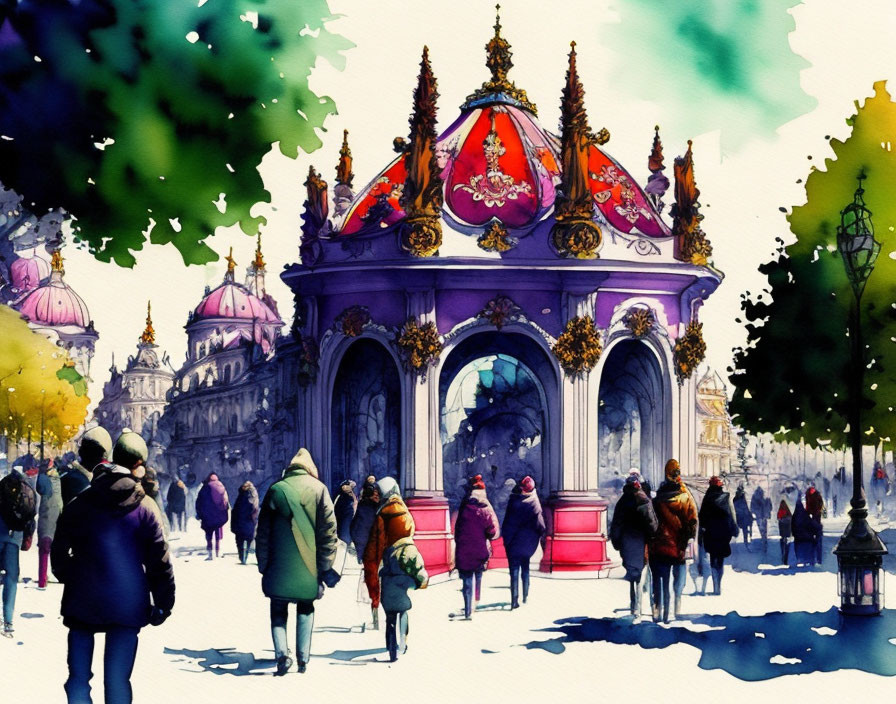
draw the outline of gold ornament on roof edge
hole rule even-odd
[[[690,377],[705,357],[706,345],[702,335],[702,324],[692,320],[687,326],[685,332],[676,342],[673,355],[676,373],[680,383]]]
[[[479,247],[485,251],[502,253],[510,250],[517,244],[517,240],[509,236],[507,229],[500,221],[493,221],[487,230],[478,238],[477,243]]]
[[[595,327],[593,319],[589,316],[576,316],[568,321],[564,331],[558,338],[552,350],[555,357],[568,376],[586,374],[592,370],[599,360],[602,353],[602,345],[599,332]]]

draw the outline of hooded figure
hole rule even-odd
[[[117,440],[112,453],[113,463],[130,471],[133,477],[140,483],[144,493],[144,500],[149,510],[153,512],[163,529],[163,535],[167,541],[169,526],[160,505],[156,500],[159,493],[159,489],[155,471],[145,466],[148,455],[148,448],[142,436],[126,428]]]
[[[326,488],[318,479],[318,471],[308,451],[302,447],[292,459],[282,478],[269,487],[262,503],[256,534],[256,555],[262,579],[262,591],[271,601],[271,626],[277,665],[276,675],[285,675],[293,663],[289,652],[286,631],[289,603],[297,604],[297,631],[298,671],[304,673],[309,659],[314,617],[314,601],[322,596],[324,580],[333,586],[336,581],[331,581],[332,567],[337,548],[336,524],[332,501]]]
[[[27,481],[25,475],[20,472],[18,467],[13,467],[12,471],[0,481],[0,568],[6,573],[1,583],[2,591],[2,636],[13,638],[13,618],[20,568],[20,551],[29,550],[33,538],[34,522],[35,495]],[[21,521],[18,525],[13,522],[17,519]],[[17,496],[21,501],[13,499]]]
[[[246,481],[241,486],[232,510],[231,523],[231,531],[235,534],[240,562],[244,565],[247,564],[249,549],[255,538],[259,514],[259,500],[258,493],[252,482]]]
[[[641,487],[638,475],[629,475],[623,488],[623,492],[615,507],[610,528],[610,539],[613,546],[621,555],[626,579],[630,584],[630,611],[635,618],[640,618],[641,611],[640,594],[640,585],[645,565],[646,544],[655,534],[658,528],[658,521],[651,501]]]
[[[470,493],[461,501],[455,525],[455,563],[463,582],[464,610],[464,619],[470,619],[473,611],[473,584],[475,579],[475,602],[480,602],[482,576],[491,555],[490,541],[497,538],[500,532],[500,527],[495,513],[487,498],[485,486],[480,475],[476,475],[469,482]]]
[[[681,481],[679,463],[671,458],[665,465],[665,480],[658,489],[653,504],[659,526],[656,534],[649,544],[649,558],[653,581],[653,614],[655,622],[662,618],[665,622],[669,622],[670,574],[675,584],[675,615],[680,614],[680,601],[685,582],[685,559],[688,542],[696,536],[697,510],[693,497]]]
[[[108,702],[130,702],[132,698],[130,679],[136,654],[139,629],[149,624],[156,626],[164,622],[174,606],[174,577],[166,543],[156,514],[150,509],[142,487],[126,468],[104,463],[89,487],[65,507],[59,519],[51,553],[52,571],[64,587],[61,609],[64,623],[69,629],[68,646],[69,679],[64,685],[70,702],[90,701],[90,684],[95,632],[105,632],[105,695]]]
[[[511,582],[511,609],[519,608],[519,582],[522,582],[522,596],[523,604],[527,601],[530,581],[529,576],[530,561],[546,530],[542,507],[535,489],[535,482],[530,476],[526,476],[517,484],[508,501],[501,529],[506,554],[508,559]]]
[[[745,546],[749,544],[749,538],[752,528],[753,518],[746,496],[743,484],[740,483],[733,499],[733,504],[737,526],[742,533]]]
[[[713,594],[720,595],[721,583],[724,567],[724,559],[731,554],[730,541],[738,536],[738,531],[733,504],[730,494],[723,489],[722,479],[713,475],[698,514],[699,526],[699,541],[709,555],[713,586]]]
[[[757,525],[763,544],[763,550],[767,550],[767,539],[768,521],[771,516],[771,501],[765,494],[762,487],[757,487],[752,496],[750,502],[750,508],[752,513],[756,520]]]
[[[186,506],[187,490],[183,481],[179,478],[175,478],[171,483],[168,489],[167,496],[167,515],[172,528],[176,526],[179,531],[183,532],[186,528]]]
[[[93,477],[93,472],[95,467],[108,459],[112,452],[112,439],[108,432],[102,427],[95,427],[84,433],[81,439],[79,450],[80,462],[72,462],[68,470],[60,476],[61,489],[63,504],[66,505],[77,495],[88,488]]]
[[[196,514],[206,535],[208,556],[206,560],[212,560],[212,540],[214,536],[214,555],[219,557],[220,543],[223,536],[223,526],[228,522],[229,500],[226,489],[215,473],[210,473],[199,491],[196,501]]]
[[[334,501],[334,507],[337,523],[337,532],[339,539],[343,541],[347,545],[351,543],[351,524],[355,511],[357,503],[357,498],[354,493],[355,482],[347,478],[341,483],[336,497]]]
[[[364,556],[378,512],[380,496],[376,482],[365,482],[361,491],[361,498],[350,526],[350,531],[359,564],[363,565]],[[358,587],[357,598],[358,602],[370,610],[372,618],[372,627],[378,630],[378,607],[373,606],[365,581],[365,574],[362,567]],[[362,631],[366,626],[366,614],[362,626]]]
[[[822,496],[815,486],[810,486],[806,495],[806,510],[813,520],[817,525],[817,537],[815,545],[815,563],[821,565],[823,560],[823,532],[822,519],[825,515],[825,504]]]
[[[413,540],[414,528],[413,518],[402,500],[397,482],[392,477],[387,477],[376,483],[380,496],[380,506],[365,550],[364,561],[365,574],[372,602],[381,603],[386,613],[386,643],[391,662],[407,650],[408,612],[412,605],[407,591],[426,587],[428,579],[423,560]]]

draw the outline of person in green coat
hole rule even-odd
[[[281,676],[287,673],[293,663],[288,648],[286,631],[289,603],[297,604],[297,630],[298,672],[304,672],[310,657],[310,647],[314,616],[314,601],[323,595],[323,585],[334,586],[339,577],[332,568],[337,549],[337,529],[333,505],[325,485],[319,481],[317,469],[308,451],[302,447],[296,454],[280,480],[269,488],[264,498],[259,517],[256,539],[256,555],[262,579],[262,591],[270,600],[271,629],[277,663],[276,675]]]

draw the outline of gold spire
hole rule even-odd
[[[537,115],[537,110],[534,104],[529,101],[525,91],[516,87],[512,81],[508,80],[507,75],[512,66],[512,53],[509,42],[501,35],[500,8],[499,3],[496,8],[495,34],[486,45],[487,58],[485,63],[491,72],[491,80],[486,82],[476,91],[467,97],[462,109],[470,108],[473,102],[485,100],[498,94],[503,94],[513,102]]]
[[[659,131],[660,127],[656,124],[652,150],[648,162],[648,167],[651,172],[656,172],[664,169],[664,160],[662,143],[660,139]]]
[[[140,338],[140,342],[145,345],[153,345],[155,340],[155,334],[151,317],[151,303],[149,300],[147,306],[146,326]]]
[[[351,188],[354,175],[352,171],[352,154],[348,144],[348,130],[345,128],[342,146],[339,153],[340,157],[336,172],[336,185],[343,184]]]
[[[232,247],[231,245],[229,253],[225,258],[227,262],[227,269],[226,273],[225,278],[229,277],[232,281],[234,275],[234,271],[236,266],[236,263],[232,256]]]
[[[260,231],[257,235],[257,245],[255,253],[254,265],[257,271],[258,270],[265,268],[265,264],[262,253],[261,246],[261,235]]]
[[[51,259],[51,263],[52,271],[57,272],[64,274],[63,258],[61,254],[61,250],[56,249],[53,253]]]
[[[688,148],[684,156],[674,158],[675,200],[670,212],[673,218],[672,234],[677,238],[680,259],[698,265],[706,265],[712,253],[712,248],[700,225],[703,216],[699,211],[699,200],[700,192],[695,183],[692,147],[692,141],[688,139]]]

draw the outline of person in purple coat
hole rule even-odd
[[[497,538],[500,532],[499,523],[495,512],[487,498],[485,487],[481,475],[476,475],[471,480],[469,495],[461,502],[455,526],[455,564],[462,580],[462,590],[464,601],[464,619],[469,620],[474,609],[473,603],[474,599],[473,586],[475,579],[475,603],[480,601],[482,576],[491,555],[490,541]]]
[[[529,563],[546,529],[541,505],[535,489],[535,481],[529,476],[525,476],[516,486],[510,496],[501,530],[510,569],[511,609],[519,608],[519,588],[521,580],[523,604],[527,601],[529,589]]]
[[[219,556],[220,542],[223,536],[223,526],[228,522],[229,500],[226,489],[215,473],[210,473],[199,492],[196,501],[196,514],[206,535],[208,556],[207,560],[213,560],[212,547],[212,539],[214,536],[214,556]]]

